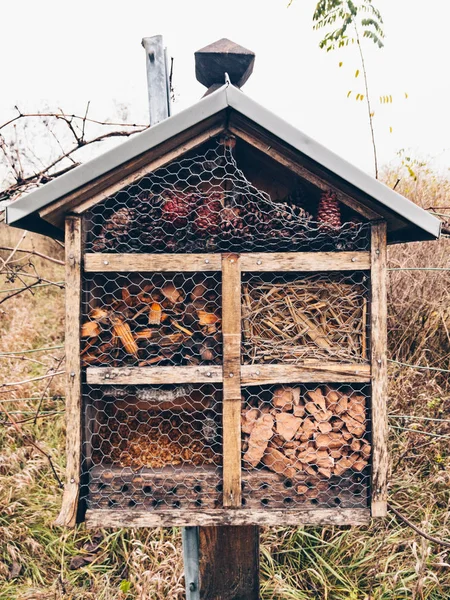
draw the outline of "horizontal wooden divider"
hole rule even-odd
[[[86,253],[84,259],[84,271],[89,272],[207,272],[221,271],[222,258],[220,254],[122,254]],[[292,253],[287,252],[275,253],[244,253],[240,254],[241,271],[250,272],[289,272],[342,271],[365,270],[370,269],[370,253],[365,251],[353,252],[314,252]]]
[[[221,254],[118,254],[86,253],[84,259],[84,270],[87,272],[196,272],[221,271]]]
[[[366,270],[370,269],[370,253],[365,251],[357,251],[353,252],[307,252],[291,253],[287,252],[277,253],[246,253],[241,254],[241,272],[272,272],[295,271],[305,272],[324,271],[339,271]]]
[[[323,362],[317,364],[297,365],[293,364],[265,365],[240,365],[241,385],[257,385],[287,383],[367,383],[371,381],[371,368],[369,364],[344,364]],[[223,381],[223,366],[151,366],[149,367],[88,367],[86,371],[88,384],[107,385],[129,385],[195,383],[219,383]]]
[[[371,369],[369,364],[343,364],[322,362],[316,365],[297,365],[293,364],[267,365],[241,365],[241,385],[257,385],[287,383],[365,383],[370,382],[371,376]]]
[[[301,509],[273,509],[249,510],[240,508],[198,509],[158,509],[153,511],[130,509],[89,509],[86,513],[86,524],[88,528],[121,527],[129,527],[133,528],[163,526],[163,527],[188,526],[257,525],[263,526],[280,525],[288,526],[307,525],[367,525],[371,520],[370,508],[319,508],[315,506]]]
[[[154,384],[158,385],[167,384],[194,383],[213,383],[222,382],[222,366],[168,366],[164,367],[88,367],[86,370],[86,379],[88,384],[111,385],[139,385]]]

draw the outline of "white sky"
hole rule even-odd
[[[120,114],[120,107],[125,104],[130,120],[144,122],[147,118],[145,55],[140,43],[141,37],[162,34],[170,54],[175,60],[174,81],[177,100],[172,111],[179,111],[199,99],[205,90],[194,78],[194,51],[222,37],[226,37],[256,52],[255,70],[244,92],[328,147],[367,171],[373,169],[365,104],[346,99],[349,89],[363,92],[361,76],[355,81],[354,74],[359,65],[356,47],[328,54],[318,48],[319,34],[312,31],[312,13],[317,0],[295,0],[289,9],[286,0],[132,0],[120,3],[115,0],[79,0],[72,2],[57,0],[4,0],[1,7],[0,66],[1,70],[0,123],[8,118],[16,102],[25,110],[41,110],[46,106],[61,106],[67,113],[83,111],[87,101],[91,100],[91,115],[102,119]],[[448,24],[450,20],[450,2],[446,0],[373,0],[384,16],[386,36],[385,48],[379,52],[370,42],[366,44],[370,84],[373,91],[376,130],[381,164],[391,161],[399,149],[404,148],[416,156],[429,157],[440,168],[448,170],[450,154],[450,79],[448,73]],[[380,105],[378,98],[381,94],[393,94],[393,105]]]

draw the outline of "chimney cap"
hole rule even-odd
[[[246,82],[252,73],[255,60],[255,53],[225,38],[223,38],[195,52],[196,77],[198,81],[208,88],[217,85],[221,85],[225,83],[225,73],[227,73],[233,86],[241,87]]]

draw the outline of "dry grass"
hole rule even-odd
[[[61,493],[45,457],[30,445],[13,427],[0,427],[0,600],[74,599],[78,600],[183,599],[181,540],[178,530],[105,531],[100,541],[82,526],[71,532],[51,526],[59,507]],[[426,541],[391,517],[366,528],[284,528],[265,530],[262,535],[262,597],[266,599],[389,600],[413,599],[440,600],[450,598],[450,551]],[[450,539],[450,464],[448,439],[429,435],[450,435],[450,395],[448,374],[407,368],[391,363],[389,396],[390,442],[392,455],[391,502],[430,534]],[[395,360],[450,369],[449,272],[392,271],[390,275],[389,298],[389,332],[390,356]],[[26,293],[0,306],[0,352],[57,345],[63,341],[63,292],[51,287],[38,290],[34,296]],[[390,267],[428,266],[450,268],[450,239],[438,243],[392,247],[390,251]],[[59,476],[63,477],[63,415],[58,414],[22,424],[22,428],[51,455]],[[16,381],[43,374],[57,365],[62,355],[62,349],[27,355],[36,362],[0,357],[0,378],[4,381]],[[423,206],[445,205],[450,185],[427,174],[415,183],[409,180],[399,189]],[[0,411],[4,405],[12,412],[27,411],[16,418],[27,418],[36,410],[37,400],[25,400],[43,392],[47,379],[0,391]],[[51,413],[63,410],[61,379],[52,380],[42,411]],[[94,561],[76,569],[69,569],[72,557],[89,554],[89,543],[98,545]],[[51,279],[62,278],[59,266],[41,262],[38,267]],[[14,285],[2,281],[0,289]],[[395,182],[395,172],[387,178]]]

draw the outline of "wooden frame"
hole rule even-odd
[[[385,269],[386,265],[386,223],[378,222],[372,225],[372,251],[336,252],[213,254],[169,255],[131,254],[84,254],[84,271],[88,273],[145,272],[222,272],[222,326],[224,359],[222,366],[152,367],[86,367],[87,384],[104,385],[133,385],[179,383],[222,383],[223,390],[223,507],[215,509],[161,509],[148,511],[131,509],[88,509],[86,517],[87,527],[110,526],[146,527],[151,526],[275,525],[282,523],[287,525],[310,524],[362,525],[368,523],[371,516],[384,516],[386,512],[387,451],[386,446],[386,363],[385,359],[386,337]],[[372,495],[371,508],[322,508],[318,507],[247,509],[241,507],[241,388],[246,386],[297,383],[372,383]],[[347,364],[319,361],[300,364],[241,365],[241,311],[240,298],[241,274],[245,272],[297,272],[370,271],[371,279],[370,343],[371,357],[369,363]],[[75,524],[81,454],[81,430],[79,426],[81,414],[80,376],[69,381],[68,406],[73,424],[68,432],[68,484],[58,524]],[[67,320],[68,362],[79,375],[80,359],[73,356],[73,348],[79,349],[80,293],[71,296],[67,306],[72,318]],[[77,273],[76,261],[72,248],[78,246],[81,265],[81,228],[79,216],[67,219],[68,243],[68,284],[81,286],[80,266]],[[71,242],[72,231],[79,232]]]
[[[66,366],[66,421],[67,425],[66,436],[66,480],[61,511],[55,522],[56,525],[73,527],[76,523],[78,507],[81,467],[81,449],[82,445],[81,418],[82,405],[81,398],[81,369],[80,346],[81,292],[82,234],[82,218],[69,215],[66,219],[65,240],[65,258],[66,272],[65,282],[66,304],[65,346]]]
[[[386,358],[387,346],[387,302],[386,279],[387,246],[386,237],[386,222],[380,222],[372,225],[371,246],[371,357],[372,383],[372,491],[371,512],[373,517],[383,517],[387,515],[387,483],[388,467],[387,434],[388,429],[387,418],[387,362]]]

